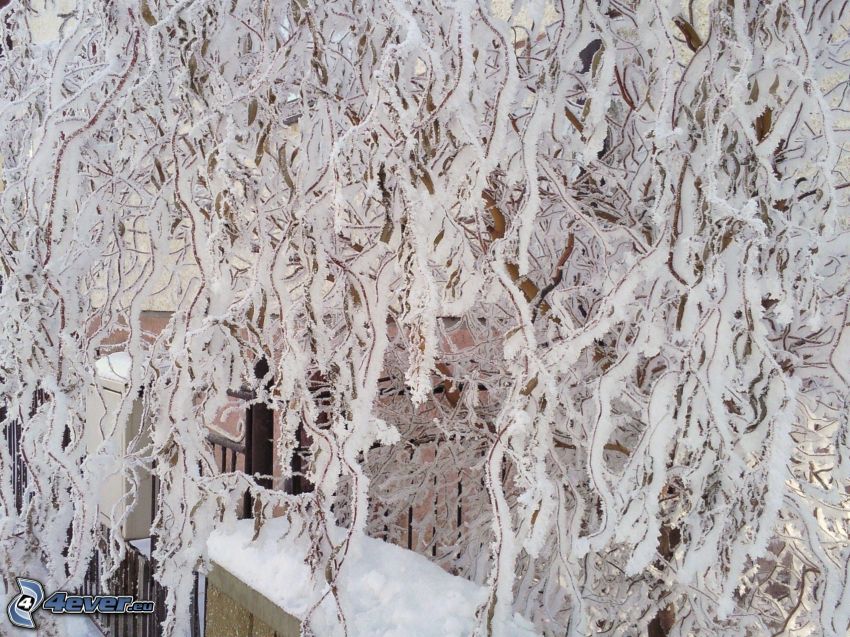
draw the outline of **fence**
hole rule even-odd
[[[16,418],[8,421],[3,432],[7,443],[7,448],[11,461],[11,473],[14,497],[14,505],[18,515],[22,512],[28,479],[27,465],[21,447],[22,423]],[[36,390],[30,410],[31,417],[45,400],[45,393],[41,390]],[[0,405],[0,421],[6,420],[7,412],[6,405]]]
[[[162,637],[162,623],[165,619],[165,590],[154,577],[156,566],[151,556],[155,543],[155,537],[145,541],[128,542],[125,556],[103,590],[100,580],[101,553],[96,551],[86,573],[79,594],[95,596],[104,592],[119,595],[132,595],[136,600],[154,601],[154,612],[149,614],[96,614],[91,617],[105,635],[112,637]],[[201,637],[203,632],[205,609],[205,578],[194,571],[192,593],[190,597],[190,637]]]
[[[162,634],[161,623],[164,619],[165,590],[153,577],[154,568],[149,554],[134,544],[128,544],[126,554],[115,573],[110,577],[105,592],[99,578],[101,563],[100,553],[96,552],[89,566],[79,593],[85,595],[96,595],[106,593],[122,595],[131,595],[136,599],[153,601],[155,609],[151,614],[98,614],[91,617],[105,634],[111,637],[157,637]],[[192,607],[192,637],[201,637],[201,614],[197,602],[197,594],[193,594],[190,603]],[[196,572],[195,577],[195,593],[197,590],[198,576]]]
[[[14,505],[19,515],[22,511],[27,482],[27,468],[22,454],[20,451],[21,423],[16,420],[7,424],[5,433],[8,447],[8,451],[11,459],[11,475],[13,484],[14,500]],[[0,419],[5,418],[5,414],[1,414]]]
[[[126,555],[107,584],[111,593],[132,595],[138,599],[154,600],[156,611],[150,615],[93,615],[100,628],[110,637],[158,637],[162,635],[161,624],[164,619],[164,590],[155,580],[156,565],[151,556],[157,540],[154,536],[144,548],[129,543]],[[228,392],[230,396],[250,403],[245,411],[244,434],[239,441],[212,430],[206,437],[220,472],[244,471],[255,478],[260,485],[271,488],[274,474],[274,420],[272,411],[264,404],[254,402],[256,393],[243,389]],[[461,503],[465,489],[459,478],[453,493],[443,493],[433,484],[430,505],[408,506],[406,513],[406,537],[395,538],[395,542],[414,550],[424,550],[437,557],[437,531],[461,533],[463,514]],[[5,434],[11,458],[16,508],[20,511],[26,494],[27,470],[20,448],[21,426],[18,421],[8,423]],[[292,468],[294,476],[281,485],[288,493],[298,494],[310,490],[311,486],[302,475],[303,466],[307,461],[308,447],[304,432],[299,430]],[[205,580],[195,572],[192,595],[190,599],[191,637],[203,636]],[[99,579],[101,556],[96,553],[87,571],[81,591],[88,596],[102,592]],[[252,517],[253,507],[250,492],[245,492],[240,517]],[[266,375],[261,363],[257,364],[257,377]],[[416,446],[428,446],[426,441],[414,441]],[[423,518],[429,518],[427,529],[422,524]],[[325,418],[323,413],[318,424],[323,426]],[[154,486],[153,507],[156,502],[156,486]]]
[[[97,614],[90,616],[103,633],[109,637],[161,637],[165,612],[165,589],[155,580],[156,564],[152,557],[156,544],[156,536],[146,541],[129,542],[124,558],[106,584],[107,591],[101,586],[100,575],[102,564],[101,552],[96,551],[87,569],[79,594],[96,596],[104,593],[131,595],[137,599],[154,601],[155,611],[150,614]],[[274,426],[273,413],[264,404],[251,404],[245,411],[245,431],[243,441],[237,441],[215,432],[210,432],[207,438],[221,472],[243,471],[249,475],[271,476],[273,472],[273,446]],[[22,423],[14,418],[6,425],[4,433],[10,458],[15,508],[21,513],[27,497],[27,466],[21,447]],[[193,591],[190,599],[191,637],[203,636],[204,606],[206,595],[206,579],[196,572],[193,576]],[[253,508],[250,493],[245,492],[241,517],[252,517]],[[249,401],[256,397],[254,393],[246,390],[229,391],[230,396]],[[157,486],[153,476],[153,493],[151,519],[154,518]],[[256,481],[267,488],[272,486],[272,477],[261,477]],[[45,398],[40,391],[32,408],[33,414]],[[5,419],[5,406],[0,406],[0,420]]]
[[[125,557],[109,582],[110,589],[122,594],[132,595],[139,599],[154,601],[155,612],[146,616],[114,615],[94,615],[95,621],[109,637],[160,637],[162,633],[161,625],[165,618],[165,590],[155,579],[156,563],[151,557],[156,545],[156,537],[152,537],[146,546],[130,543]],[[221,472],[243,471],[248,474],[271,475],[273,458],[273,414],[265,405],[251,404],[245,411],[245,425],[243,441],[235,440],[214,431],[209,432],[207,439]],[[203,636],[206,593],[206,579],[195,571],[193,575],[193,590],[189,601],[191,637]],[[99,557],[97,553],[87,572],[83,590],[85,594],[96,594],[99,587]],[[251,517],[253,509],[250,494],[245,493],[241,517]],[[233,397],[248,401],[255,399],[255,393],[244,390],[227,392]],[[152,504],[154,508],[157,498],[157,481],[153,478],[154,482]],[[258,483],[271,487],[271,478],[259,478]],[[151,518],[156,513],[152,509]]]

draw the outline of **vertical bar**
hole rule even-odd
[[[435,475],[433,479],[434,496],[433,501],[433,516],[434,514],[432,529],[432,547],[431,549],[432,557],[436,557],[437,551],[437,528],[438,506],[438,499],[437,476]],[[437,459],[437,453],[435,449],[435,463]]]
[[[20,514],[23,509],[27,480],[26,465],[21,452],[22,422],[16,418],[11,424],[12,440],[12,450],[11,448],[14,480],[15,504],[17,512]]]
[[[14,490],[15,506],[19,515],[21,511],[21,502],[22,498],[20,481],[19,458],[19,445],[17,431],[17,421],[12,421],[6,428],[8,435],[9,451],[12,461],[12,469]]]
[[[132,595],[137,599],[145,599],[140,596],[138,577],[139,571],[139,563],[142,558],[141,553],[137,553],[131,563],[131,571],[130,575],[132,584],[131,585],[131,592],[126,593]],[[136,636],[139,632],[139,614],[132,614],[130,617],[131,627],[131,635]]]
[[[264,403],[252,404],[252,437],[250,450],[253,473],[270,477],[257,480],[259,484],[267,488],[272,488],[274,421],[272,410]],[[255,366],[254,372],[257,378],[263,378],[268,374],[269,370],[268,362],[263,357]]]
[[[249,407],[247,417],[245,442],[246,446],[245,473],[250,476],[257,474],[268,476],[256,480],[259,485],[268,488],[272,488],[274,423],[273,413],[265,404],[255,403]],[[255,377],[262,379],[269,373],[269,366],[266,358],[261,358],[254,366]],[[246,494],[245,503],[245,517],[253,517],[253,503],[250,494]]]
[[[155,633],[156,637],[162,637],[163,633],[162,623],[165,621],[165,602],[166,596],[164,587],[159,582],[155,580],[155,586],[157,591],[158,607],[158,620]]]
[[[111,614],[107,614],[105,624],[110,636],[114,630],[114,623],[115,615]],[[113,575],[108,583],[107,594],[113,594],[114,590],[114,586],[115,576]]]
[[[87,566],[83,582],[81,589],[84,595],[89,595],[90,593],[89,589],[89,585],[91,570],[92,560],[90,560]]]
[[[301,432],[302,426],[300,423],[295,433],[296,439],[296,443],[293,452],[291,462],[291,470],[292,474],[291,483],[291,493],[294,495],[299,495],[305,492],[303,484],[303,472],[302,461]]]
[[[251,416],[251,423],[253,431],[251,437],[251,471],[269,477],[258,480],[260,484],[268,489],[272,488],[272,475],[274,471],[274,415],[265,403],[253,404],[254,412]],[[269,365],[265,358],[261,358],[254,367],[254,375],[258,378],[264,378],[269,372]]]
[[[267,477],[256,479],[259,485],[272,489],[274,424],[273,413],[265,404],[253,404],[252,424],[253,429],[251,455],[252,459],[252,472]]]
[[[128,594],[126,591],[130,591],[131,581],[130,575],[131,573],[132,564],[136,561],[137,557],[135,550],[131,550],[125,557],[125,564],[123,568],[123,585],[121,590],[116,592],[117,595]],[[123,635],[130,637],[132,634],[130,630],[130,614],[125,613],[121,615],[123,626]]]
[[[198,577],[198,572],[193,572],[193,588],[190,602],[191,622],[191,633],[192,637],[200,637],[199,620],[199,614],[198,591],[199,586]]]
[[[206,628],[206,605],[209,598],[209,580],[205,576],[204,582],[204,586],[205,594],[204,599],[203,614],[202,623],[204,635],[206,635],[205,626]]]
[[[120,563],[114,579],[114,584],[110,593],[114,595],[120,595],[125,590],[124,583],[126,575],[127,561],[132,550],[131,546]],[[125,632],[122,628],[123,621],[121,616],[115,614],[114,619],[114,632],[112,637],[125,637]]]
[[[244,474],[251,476],[253,473],[253,458],[252,454],[253,442],[253,406],[246,408],[245,437],[245,445]],[[243,518],[252,517],[252,499],[250,493],[246,491],[243,500]]]
[[[457,537],[458,545],[460,546],[463,533],[462,532],[462,496],[463,492],[462,483],[462,475],[460,472],[458,476],[457,495]]]
[[[19,420],[17,424],[16,434],[18,442],[18,460],[19,464],[20,494],[20,510],[22,511],[24,503],[28,481],[28,467],[24,460],[24,458],[20,451],[21,438],[22,434],[22,424]]]
[[[154,462],[152,466],[151,479],[151,526],[156,518],[156,512],[158,496],[158,489],[159,487],[157,478],[154,472],[156,468],[156,463]],[[151,552],[153,549],[153,537],[152,540]]]
[[[126,555],[123,561],[119,564],[119,568],[114,575],[110,584],[109,593],[113,595],[119,594],[119,592],[122,586],[122,580],[126,558]],[[120,617],[117,615],[111,615],[112,622],[112,634],[116,637],[121,637],[120,628]]]
[[[407,534],[407,548],[412,550],[413,546],[413,507],[412,502],[408,509]],[[415,449],[411,448],[410,453],[410,460],[412,464],[414,456],[414,450]]]
[[[150,563],[147,559],[142,562],[142,579],[144,595],[144,600],[156,601],[152,598],[150,571]],[[152,632],[151,628],[153,617],[153,613],[143,615],[143,626],[142,637],[150,637]]]

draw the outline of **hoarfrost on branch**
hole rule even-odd
[[[330,2],[238,0],[77,2],[58,15],[56,37],[38,39],[31,24],[50,8],[15,0],[0,10],[0,154],[2,161],[0,373],[7,425],[20,421],[28,482],[27,504],[17,512],[8,445],[0,445],[0,557],[4,577],[46,563],[50,586],[77,586],[101,535],[92,491],[115,470],[134,480],[151,467],[160,484],[153,527],[161,579],[169,589],[167,631],[184,634],[192,569],[202,568],[212,528],[231,518],[246,487],[263,503],[309,519],[315,575],[333,580],[345,564],[345,543],[327,544],[326,524],[401,542],[410,503],[453,492],[461,527],[438,523],[436,511],[417,522],[421,549],[450,571],[488,585],[489,597],[478,613],[479,634],[498,634],[515,610],[548,635],[659,635],[847,634],[850,617],[848,518],[848,272],[848,9],[841,1],[666,2],[561,0],[493,7],[483,0]],[[247,384],[279,415],[278,461],[287,473],[299,423],[310,437],[312,493],[295,497],[261,487],[249,475],[216,472],[205,429],[228,404],[226,391]],[[112,430],[94,455],[83,444],[86,393],[103,347],[117,341],[130,356],[129,385],[118,419],[124,421],[141,390],[152,444],[127,452]],[[162,333],[146,334],[139,316],[153,306],[175,310]],[[109,531],[109,565],[125,551],[117,528]],[[264,357],[271,372],[256,380],[252,366]]]

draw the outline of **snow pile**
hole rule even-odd
[[[92,620],[88,616],[74,615],[64,615],[57,618],[57,623],[61,628],[63,632],[61,634],[65,637],[102,637],[102,633],[97,629]]]
[[[126,383],[130,378],[130,372],[132,364],[132,360],[129,353],[121,351],[113,353],[97,360],[95,366],[97,376],[102,380],[111,381],[117,383]]]
[[[411,635],[441,637],[473,635],[475,610],[486,601],[487,590],[465,579],[451,575],[414,552],[362,535],[354,535],[336,583],[349,637],[407,637]],[[215,531],[208,540],[209,555],[212,560],[292,615],[303,620],[313,606],[328,591],[328,584],[315,581],[305,560],[309,539],[284,518],[276,518],[265,523],[256,541],[252,541],[254,531],[252,520],[240,520],[232,529]],[[318,637],[335,637],[343,634],[333,597],[328,594],[310,617],[310,627]],[[501,634],[518,637],[538,635],[529,621],[515,614],[501,629]],[[343,529],[332,529],[335,544],[345,538]]]

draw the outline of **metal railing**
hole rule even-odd
[[[22,511],[27,483],[27,467],[20,449],[21,429],[21,424],[19,420],[15,420],[6,424],[5,433],[9,453],[11,460],[11,476],[13,484],[14,504],[16,510],[19,515]]]
[[[152,556],[156,546],[156,538],[151,536],[149,550],[142,550],[135,544],[128,542],[125,556],[107,583],[107,591],[102,590],[100,579],[102,564],[102,552],[96,551],[88,567],[79,593],[92,596],[107,593],[133,596],[137,599],[154,601],[155,611],[150,614],[96,614],[91,618],[104,634],[110,637],[161,637],[165,611],[165,590],[156,580],[156,563]],[[230,396],[251,402],[245,410],[244,436],[242,440],[234,440],[218,432],[210,431],[207,438],[220,472],[243,471],[268,489],[273,486],[274,414],[265,404],[256,402],[256,393],[249,390],[241,389],[228,392]],[[25,503],[27,488],[27,465],[21,449],[22,424],[17,419],[6,424],[4,432],[10,456],[16,508],[20,513]],[[190,599],[191,637],[202,637],[203,629],[205,590],[206,580],[194,572],[193,592]],[[310,488],[300,474],[306,447],[298,444],[293,462],[294,477],[282,485],[289,493],[300,493]],[[250,493],[246,491],[240,517],[253,517],[253,504]],[[261,360],[254,371],[259,378],[268,372],[265,362]],[[156,479],[152,476],[154,482],[151,517],[153,519],[157,493]],[[40,391],[33,405],[33,414],[44,399]],[[5,415],[4,408],[0,406],[0,417]]]
[[[150,537],[150,552],[142,551],[131,543],[126,556],[110,580],[110,587],[122,594],[131,594],[139,599],[154,600],[155,612],[147,616],[109,615],[96,616],[99,627],[110,637],[161,637],[165,606],[165,590],[155,579],[156,563],[152,556],[156,546],[156,537]],[[272,487],[274,421],[272,412],[264,404],[252,403],[245,410],[245,423],[243,440],[235,440],[216,431],[208,431],[207,438],[219,472],[244,471],[247,475],[258,476],[257,483],[268,487]],[[195,571],[192,592],[189,600],[191,637],[201,637],[204,633],[206,579]],[[97,592],[100,563],[97,554],[87,572],[84,590]],[[256,393],[242,389],[227,392],[230,396],[247,401],[255,401]],[[250,493],[245,492],[240,517],[252,517],[253,509]],[[158,485],[154,476],[151,520],[155,514]],[[262,368],[258,364],[258,375],[264,375]]]
[[[110,578],[104,591],[100,583],[101,556],[100,552],[96,552],[88,568],[79,594],[96,596],[105,593],[120,595],[130,595],[139,600],[154,601],[154,612],[147,614],[97,614],[90,617],[104,634],[110,637],[159,637],[162,633],[161,624],[164,619],[165,590],[154,578],[154,568],[149,554],[132,544],[128,544],[125,556],[115,572]],[[191,637],[198,637],[202,634],[198,609],[195,594],[190,602],[193,616]],[[195,581],[196,587],[198,578],[195,573]]]
[[[19,514],[21,513],[27,496],[28,472],[26,461],[21,447],[22,423],[17,417],[8,421],[3,431],[7,444],[7,448],[11,461],[11,475],[13,486],[15,511]],[[34,415],[39,407],[46,399],[43,391],[39,389],[35,393],[30,410],[30,416]],[[6,405],[2,404],[0,408],[0,421],[4,421],[8,415]]]

